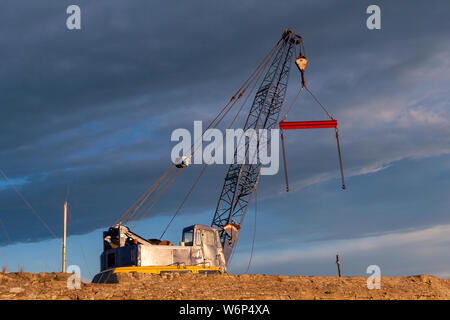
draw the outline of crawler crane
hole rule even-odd
[[[262,166],[260,162],[254,163],[250,161],[236,161],[228,167],[223,186],[210,227],[196,223],[183,229],[181,242],[177,245],[158,239],[148,239],[134,233],[128,225],[132,221],[141,221],[152,208],[162,194],[182,171],[189,167],[191,157],[195,150],[195,142],[191,149],[192,153],[181,157],[135,202],[113,226],[103,233],[104,248],[100,258],[101,271],[94,277],[93,282],[99,283],[107,281],[111,274],[125,272],[159,273],[178,272],[201,273],[222,273],[227,271],[227,265],[237,241],[242,224],[258,183]],[[287,111],[283,118],[281,112],[286,96],[291,65],[294,61],[301,75],[301,92],[304,88],[312,95],[305,83],[305,69],[307,61],[304,52],[302,36],[287,28],[278,41],[251,75],[207,128],[215,128],[228,112],[250,96],[247,92],[257,89],[243,128],[244,131],[248,129],[280,129],[283,152],[287,191],[289,191],[285,153],[283,131],[289,129],[335,128],[339,159],[340,153],[337,126],[337,121],[327,112],[330,119],[322,121],[308,121],[286,122]],[[249,139],[244,139],[246,143],[238,144],[234,154],[236,160],[240,146],[249,151]],[[173,217],[178,213],[190,193],[191,189]],[[342,160],[340,162],[342,178],[342,187],[345,188],[342,171]],[[198,178],[194,183],[193,188],[197,184]]]

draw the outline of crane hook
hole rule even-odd
[[[298,68],[301,73],[302,81],[302,87],[305,87],[305,79],[304,74],[307,62],[309,60],[300,53],[300,55],[296,58],[295,62]]]

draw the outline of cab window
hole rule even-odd
[[[192,246],[193,244],[193,239],[194,231],[192,230],[188,230],[183,233],[183,240],[182,240],[185,244],[187,246]]]

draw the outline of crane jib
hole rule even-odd
[[[291,62],[296,50],[295,46],[299,44],[301,37],[290,30],[286,30],[283,34],[279,47],[274,55],[273,59],[257,91],[251,108],[244,126],[244,131],[250,128],[255,129],[274,129],[278,126],[281,109],[285,100],[288,83]],[[241,163],[236,163],[229,166],[228,170],[214,216],[211,226],[216,227],[219,231],[224,253],[227,263],[229,262],[230,255],[239,235],[239,230],[234,231],[232,235],[224,229],[226,226],[232,224],[236,225],[240,227],[245,217],[251,199],[260,176],[261,164]],[[246,141],[246,145],[244,150],[248,150],[248,141]]]

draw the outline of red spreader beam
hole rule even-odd
[[[289,129],[306,129],[327,128],[336,128],[337,126],[337,120],[324,120],[322,121],[301,121],[287,122],[281,121],[279,124],[280,129],[286,130]]]
[[[335,128],[335,131],[338,153],[340,170],[341,174],[342,185],[342,189],[346,189],[344,178],[343,167],[340,147],[338,130],[337,127],[337,120],[333,119],[332,120],[314,121],[302,121],[286,122],[282,121],[279,123],[280,131],[280,135],[282,144],[282,148],[285,173],[286,185],[286,191],[289,192],[289,184],[288,179],[286,159],[286,155],[284,141],[284,137],[283,130],[296,129],[307,129],[330,128]]]

